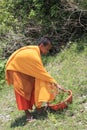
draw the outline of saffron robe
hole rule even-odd
[[[13,79],[12,72],[15,71],[13,72],[18,72],[31,76],[35,78],[35,87],[34,96],[35,104],[37,107],[41,107],[41,103],[44,102],[48,102],[52,101],[55,97],[57,93],[57,89],[55,85],[54,86],[54,82],[56,85],[57,83],[54,78],[50,76],[50,75],[46,70],[44,67],[41,59],[40,50],[38,46],[26,46],[24,47],[23,47],[14,52],[10,57],[7,62],[6,67],[6,79],[9,85],[13,84]],[[18,84],[17,86],[16,84],[16,88],[15,88],[18,93],[25,98],[25,99],[30,100],[30,97],[28,95],[30,91],[30,87],[32,86],[26,86],[26,82],[25,81],[25,85],[27,88],[27,94],[22,90],[24,89],[20,89]]]

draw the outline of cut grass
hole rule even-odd
[[[44,60],[46,63],[46,68],[49,73],[56,79],[58,83],[64,87],[65,89],[69,89],[72,90],[73,94],[73,100],[72,104],[69,105],[68,108],[63,110],[64,111],[59,111],[47,110],[47,112],[43,112],[43,113],[39,115],[35,112],[32,114],[38,119],[34,122],[28,123],[27,124],[25,120],[26,118],[24,112],[20,111],[18,111],[15,100],[13,89],[12,87],[7,87],[7,85],[5,85],[3,89],[0,92],[0,108],[1,106],[0,113],[0,130],[87,130],[87,47],[84,47],[84,50],[80,52],[79,53],[76,49],[76,44],[72,44],[71,48],[63,50],[62,52],[54,57],[49,57],[45,60]]]

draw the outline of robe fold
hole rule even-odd
[[[50,75],[46,70],[44,67],[41,59],[40,50],[38,46],[27,46],[19,49],[12,54],[8,60],[6,66],[6,79],[9,85],[14,85],[15,89],[19,94],[25,98],[25,99],[30,100],[30,96],[32,84],[34,83],[34,96],[35,104],[37,107],[41,107],[41,103],[43,102],[47,102],[52,101],[55,97],[57,93],[57,88],[54,84],[54,83],[57,84],[57,83],[54,78],[50,76]],[[24,74],[24,79],[25,79],[23,83],[21,81],[19,77],[21,77],[21,75],[19,76],[17,75],[21,74],[19,73]],[[30,77],[33,77],[35,79],[35,83],[32,79],[31,82],[28,82],[29,79],[30,81]],[[14,77],[15,73],[13,75],[13,72],[17,72],[18,74],[15,76]],[[14,84],[13,82],[14,80]]]

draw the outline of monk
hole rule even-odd
[[[52,47],[52,45],[51,40],[47,37],[42,37],[38,45],[31,45],[23,47],[15,51],[9,58],[6,65],[6,80],[9,85],[13,85],[18,109],[20,110],[24,110],[26,115],[27,121],[31,121],[33,119],[29,110],[32,110],[33,106],[36,106],[36,108],[41,108],[43,105],[43,103],[47,103],[51,101],[55,98],[57,91],[58,84],[57,83],[53,77],[51,77],[44,67],[41,59],[41,55],[43,54],[47,54]]]

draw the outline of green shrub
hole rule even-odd
[[[6,60],[1,60],[0,63],[0,89],[2,89],[5,82],[5,68]]]

